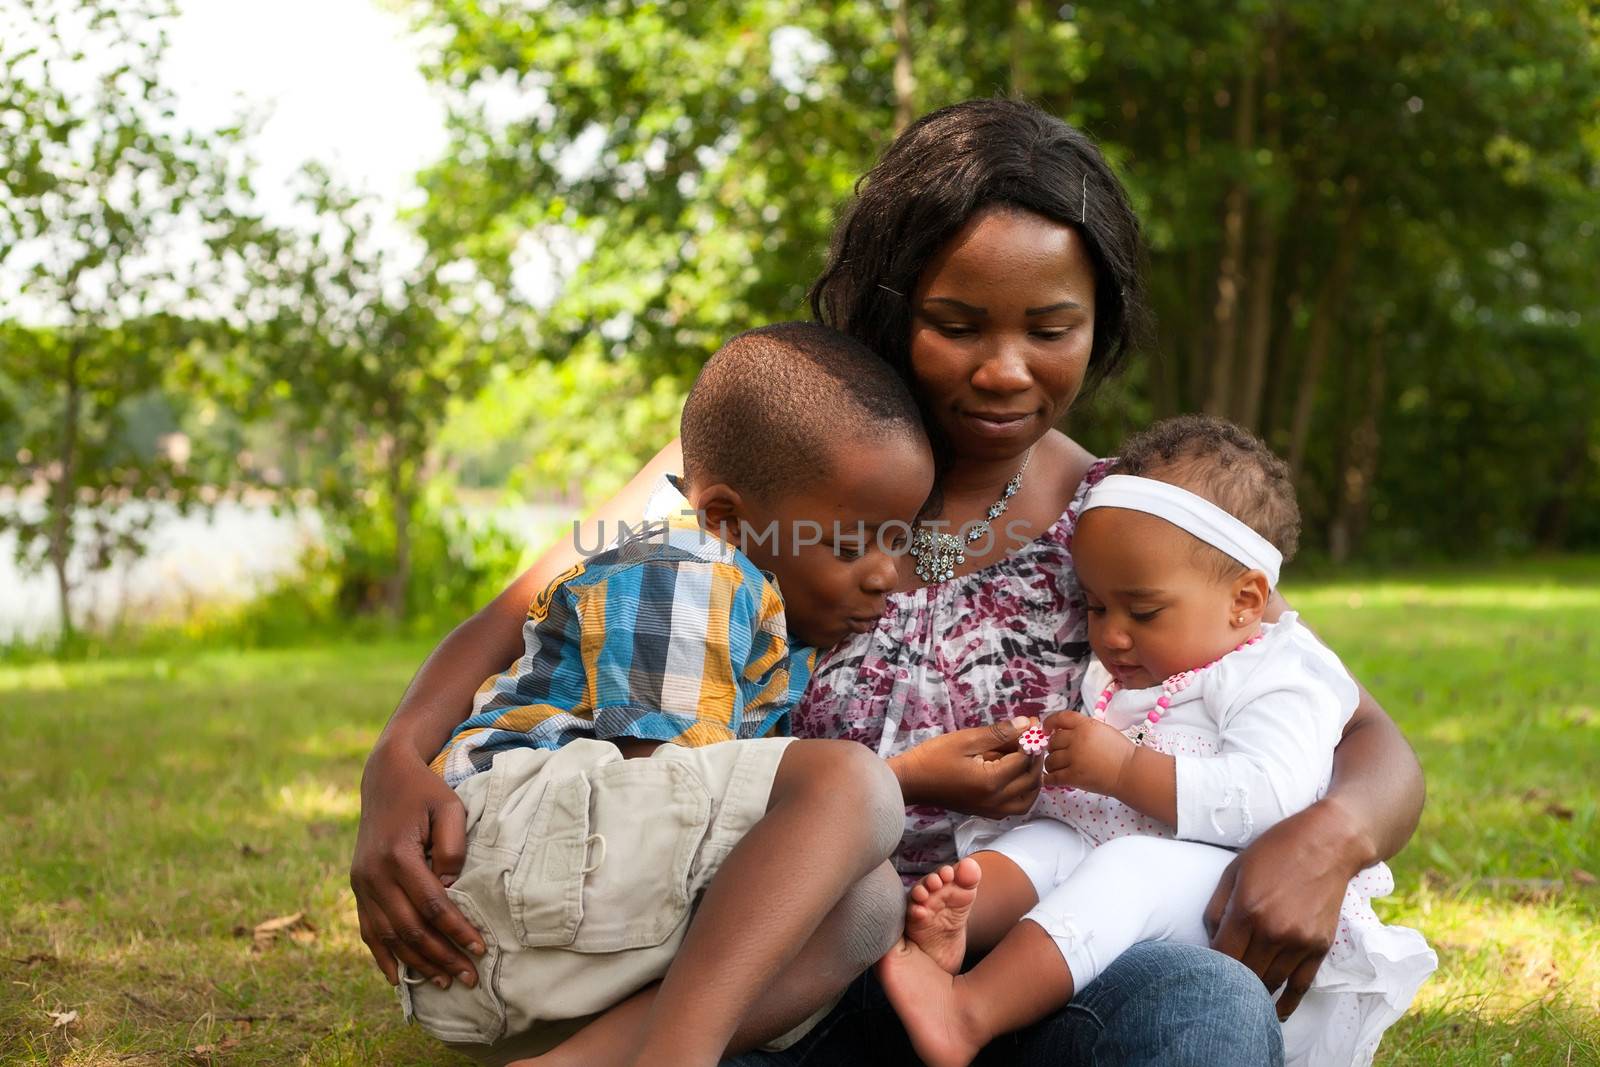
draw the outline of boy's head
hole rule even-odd
[[[1211,417],[1191,415],[1165,420],[1127,441],[1112,473],[1146,481],[1109,480],[1091,490],[1073,537],[1074,563],[1089,607],[1091,646],[1120,683],[1132,687],[1154,686],[1173,674],[1207,664],[1255,634],[1276,580],[1278,566],[1294,554],[1301,522],[1287,466],[1257,438],[1231,423]],[[1175,495],[1154,482],[1185,491]]]
[[[706,364],[685,402],[681,426],[687,496],[711,530],[739,548],[778,580],[790,633],[804,643],[827,648],[850,632],[870,629],[897,581],[896,557],[932,487],[933,461],[917,404],[898,374],[862,344],[827,327],[809,323],[781,323],[745,332],[729,340]]]

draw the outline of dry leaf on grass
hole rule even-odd
[[[35,952],[23,958],[7,958],[12,962],[25,966],[32,967],[39,964],[52,964],[57,962],[57,957],[49,953]]]
[[[77,1023],[79,1019],[79,1014],[77,1010],[62,1012],[56,1012],[52,1011],[47,1013],[52,1022],[52,1030],[62,1029]]]
[[[1586,870],[1579,868],[1574,868],[1570,873],[1571,880],[1579,885],[1590,886],[1596,885],[1600,880],[1593,874]]]
[[[1548,902],[1560,894],[1565,884],[1558,879],[1497,877],[1480,879],[1478,883],[1483,888],[1507,891],[1512,899],[1522,903],[1539,904]]]
[[[259,953],[263,952],[282,935],[299,944],[309,944],[317,939],[316,927],[306,918],[304,912],[296,912],[266,920],[253,926],[240,925],[234,928],[235,936],[248,936],[252,938],[252,952]]]
[[[196,1045],[191,1051],[191,1056],[197,1063],[210,1063],[215,1056],[236,1048],[240,1043],[236,1038],[226,1038],[217,1043]]]

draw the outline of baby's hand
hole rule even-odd
[[[1079,788],[1104,795],[1117,796],[1124,771],[1133,758],[1136,747],[1131,739],[1104,722],[1076,712],[1062,712],[1047,718],[1044,725],[1052,731],[1043,779],[1046,786]]]

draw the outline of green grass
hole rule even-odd
[[[256,653],[209,651],[0,668],[0,1063],[451,1064],[461,1062],[401,1023],[391,995],[360,945],[344,875],[358,809],[356,785],[365,751],[425,648],[412,642],[349,643]],[[1421,928],[1441,955],[1441,968],[1384,1043],[1380,1064],[1591,1064],[1600,1062],[1600,889],[1587,877],[1600,869],[1600,559],[1564,560],[1293,586],[1287,595],[1403,724],[1428,769],[1430,803],[1413,845],[1393,863],[1400,890],[1379,908],[1386,919]],[[304,910],[315,930],[256,952],[236,928]],[[72,1011],[79,1020],[54,1031],[49,1013]]]

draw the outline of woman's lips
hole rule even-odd
[[[971,412],[964,411],[960,413],[963,421],[971,431],[980,436],[995,438],[1009,437],[1024,431],[1035,412],[1013,413]]]

